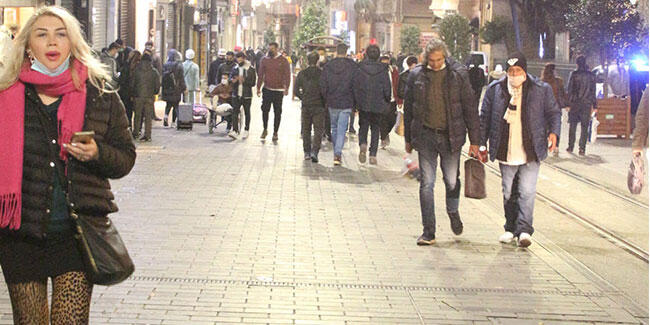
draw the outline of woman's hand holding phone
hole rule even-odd
[[[76,132],[73,136],[70,144],[63,144],[64,148],[68,151],[68,153],[78,160],[84,162],[90,161],[98,159],[99,155],[97,144],[94,139],[94,132],[91,133],[87,132]]]

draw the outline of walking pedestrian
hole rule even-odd
[[[501,81],[492,83],[486,91],[481,108],[481,152],[488,146],[490,161],[498,160],[502,178],[503,202],[506,216],[505,231],[498,239],[507,244],[517,237],[519,246],[526,247],[530,245],[533,232],[533,213],[537,182],[540,164],[555,148],[561,125],[561,111],[556,101],[550,86],[527,72],[527,60],[523,54],[516,53],[508,57],[506,68],[507,77]],[[516,195],[516,201],[510,200]]]
[[[396,124],[397,112],[397,106],[402,104],[401,100],[397,95],[397,91],[399,80],[399,70],[395,65],[391,64],[391,56],[385,55],[380,58],[380,62],[388,66],[388,74],[391,81],[391,101],[388,110],[382,114],[381,126],[380,128],[381,132],[380,136],[381,142],[381,148],[384,149],[390,145],[390,132]]]
[[[168,127],[169,115],[171,109],[172,111],[172,126],[176,121],[178,108],[181,98],[181,96],[186,89],[186,86],[184,78],[184,71],[180,55],[175,49],[170,49],[168,52],[168,61],[163,65],[162,88],[162,99],[166,101],[166,105],[163,126]]]
[[[118,89],[118,81],[119,77],[118,70],[118,64],[116,60],[117,57],[121,48],[116,42],[111,43],[107,49],[102,50],[100,57],[101,63],[106,64],[110,77],[107,81],[114,91]]]
[[[318,53],[314,51],[308,54],[307,59],[309,66],[305,69],[300,71],[297,77],[294,87],[294,94],[302,101],[301,114],[301,125],[304,156],[304,160],[310,160],[314,163],[318,163],[318,155],[320,150],[323,133],[323,123],[326,112],[324,97],[321,92],[320,80],[321,82],[322,71],[317,65],[319,58]],[[312,139],[312,127],[313,125],[314,134]]]
[[[230,76],[230,81],[232,85],[232,101],[233,111],[232,115],[233,131],[228,135],[235,140],[241,131],[239,128],[239,120],[240,110],[243,106],[245,117],[245,128],[242,134],[242,138],[245,139],[248,137],[249,133],[251,117],[251,113],[250,109],[252,100],[253,92],[252,88],[256,85],[256,80],[257,76],[255,68],[251,64],[246,58],[246,54],[243,52],[239,52],[235,55],[237,63],[232,70]]]
[[[185,53],[186,62],[183,62],[184,78],[187,90],[185,99],[187,103],[194,104],[196,95],[200,90],[199,72],[199,68],[197,64],[193,62],[195,56],[195,52],[191,49],[187,49]]]
[[[80,30],[78,21],[65,9],[47,5],[36,10],[16,37],[5,72],[0,78],[0,105],[4,115],[0,122],[2,155],[0,155],[0,207],[0,264],[7,287],[15,324],[88,324],[93,285],[84,265],[71,215],[78,214],[104,224],[108,214],[117,211],[107,178],[121,178],[129,173],[135,162],[135,147],[129,134],[127,120],[119,96],[103,86],[103,81],[111,77],[99,60],[94,57]],[[73,134],[82,130],[95,132],[94,138],[86,142],[71,142]],[[48,281],[51,277],[51,311],[48,305]]]
[[[261,108],[263,115],[263,127],[264,129],[260,138],[265,139],[268,134],[268,122],[271,105],[273,105],[274,117],[274,131],[272,140],[277,141],[282,112],[282,107],[283,97],[288,95],[288,90],[291,82],[290,67],[288,61],[278,52],[278,43],[272,41],[269,45],[268,55],[261,60],[257,85],[257,95],[262,97],[262,104]]]
[[[475,97],[475,103],[479,103],[483,87],[484,87],[486,82],[485,77],[485,73],[483,69],[479,67],[479,63],[473,60],[468,72],[470,83],[474,93]],[[477,108],[478,110],[478,105]]]
[[[145,50],[143,51],[148,51],[150,54],[152,58],[152,64],[154,68],[160,74],[158,75],[162,77],[163,71],[162,66],[163,68],[162,60],[159,54],[158,54],[153,42],[148,40],[145,44]],[[157,121],[162,121],[162,117],[161,119],[157,114],[155,108],[154,110],[154,120]]]
[[[217,58],[210,63],[209,67],[208,78],[207,83],[208,81],[208,86],[217,85],[221,82],[221,80],[217,78],[219,67],[225,62],[226,50],[224,49],[219,49]]]
[[[129,64],[122,68],[120,72],[119,80],[119,94],[125,107],[126,113],[131,130],[133,130],[133,124],[132,124],[134,108],[133,97],[133,92],[131,86],[132,81],[135,74],[135,70],[141,59],[141,53],[138,51],[132,51],[128,60]]]
[[[591,114],[596,110],[596,76],[588,69],[585,56],[580,55],[576,60],[577,65],[577,69],[570,74],[568,89],[568,95],[570,103],[569,116],[569,125],[570,123],[568,146],[566,151],[572,154],[576,138],[577,123],[581,124],[581,130],[579,144],[579,155],[583,157],[586,153],[586,147],[588,136],[588,129],[591,118]]]
[[[568,101],[566,91],[565,91],[563,79],[555,75],[555,64],[551,63],[547,63],[542,73],[541,80],[545,82],[550,85],[553,91],[554,97],[560,108],[564,108],[568,110]],[[559,156],[560,135],[558,133],[558,137],[555,150],[552,152],[555,157]]]
[[[325,47],[321,46],[319,46],[316,50],[319,55],[319,59],[318,66],[319,68],[324,69],[324,67],[330,60],[327,54]],[[325,137],[326,138],[328,142],[332,142],[332,139],[330,115],[328,112],[325,117],[324,123]]]
[[[342,159],[342,150],[344,145],[346,132],[348,128],[348,122],[355,103],[353,80],[358,71],[358,66],[354,61],[346,57],[347,49],[347,45],[343,43],[339,43],[336,49],[336,58],[328,62],[324,67],[320,79],[321,94],[325,99],[325,103],[328,110],[333,144],[334,160],[334,166],[341,165]]]
[[[445,43],[437,39],[433,39],[426,45],[424,53],[424,64],[417,66],[410,72],[405,97],[405,148],[407,153],[411,153],[413,149],[417,150],[422,177],[419,190],[423,232],[417,240],[417,245],[430,245],[435,243],[436,222],[434,204],[434,188],[439,157],[446,192],[446,209],[453,233],[459,236],[463,231],[463,225],[459,212],[460,183],[459,178],[460,154],[468,132],[470,141],[469,153],[477,158],[480,138],[480,127],[475,99],[469,80],[466,67],[449,57],[449,53]]]
[[[377,153],[383,116],[390,109],[390,105],[393,95],[392,91],[391,80],[388,73],[388,65],[379,62],[380,51],[378,45],[369,45],[366,50],[366,59],[359,64],[359,73],[355,74],[353,83],[354,87],[354,94],[359,112],[359,143],[360,147],[359,158],[359,163],[365,163],[368,149],[370,153],[369,163],[373,165],[377,165]],[[370,128],[371,130],[371,137],[370,148],[368,148],[368,134]]]
[[[135,71],[132,85],[135,108],[135,121],[143,120],[145,127],[144,135],[140,139],[140,141],[150,142],[151,140],[154,105],[154,96],[159,93],[160,85],[160,76],[153,66],[151,56],[149,52],[145,52],[140,62]],[[141,123],[137,122],[134,129],[134,134],[140,134]]]

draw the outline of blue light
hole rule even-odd
[[[647,57],[640,56],[636,56],[631,62],[633,68],[638,71],[650,71],[650,69]]]

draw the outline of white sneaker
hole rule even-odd
[[[506,244],[509,243],[511,243],[514,237],[513,233],[507,231],[499,237],[499,241]]]
[[[228,135],[230,137],[233,139],[237,139],[238,135],[237,132],[236,132],[233,130],[229,132]]]
[[[524,248],[529,246],[532,244],[531,235],[527,233],[521,233],[519,237],[519,244],[518,242],[519,247],[524,247]]]
[[[242,134],[242,139],[246,139],[249,135],[249,131],[247,131],[245,130]]]

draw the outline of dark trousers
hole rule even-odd
[[[153,119],[154,103],[154,98],[136,98],[134,102],[135,102],[135,125],[134,134],[139,134],[141,130],[141,124],[137,121],[143,120],[145,128],[144,137],[151,139],[152,119]]]
[[[280,124],[282,112],[282,103],[284,95],[283,91],[274,91],[263,88],[262,104],[261,108],[263,115],[263,126],[266,131],[268,127],[268,122],[271,105],[273,105],[274,117],[274,134],[278,132]]]
[[[129,127],[133,128],[133,122],[134,108],[134,104],[132,100],[123,100],[123,102],[129,125]]]
[[[170,110],[172,110],[172,122],[175,122],[177,117],[177,113],[180,101],[167,101],[166,104],[165,112],[165,116],[166,118],[169,114]]]
[[[329,111],[326,115],[325,113],[325,117],[323,122],[324,134],[330,141],[331,142],[332,141],[331,138],[332,133],[331,132],[331,121]]]
[[[369,129],[371,129],[371,139],[369,152],[371,157],[376,157],[377,153],[379,140],[381,131],[380,128],[381,128],[382,114],[364,111],[359,111],[359,125],[360,123],[358,138],[359,144],[367,146],[368,140],[367,140]]]
[[[303,105],[301,113],[301,127],[304,153],[310,153],[317,155],[321,147],[321,143],[324,130],[324,122],[326,111],[324,107],[304,107]],[[313,139],[312,136],[312,125],[313,127]]]
[[[571,109],[569,113],[569,121],[570,125],[569,132],[568,148],[573,149],[575,145],[577,124],[580,123],[581,129],[579,144],[579,148],[582,152],[586,149],[586,145],[588,138],[588,130],[589,124],[591,117],[591,107],[589,104],[579,103],[571,103]]]
[[[396,122],[397,114],[397,103],[393,101],[390,105],[390,111],[385,114],[382,114],[381,129],[381,140],[385,140],[387,139]]]
[[[233,112],[232,116],[233,116],[232,120],[233,128],[236,132],[240,132],[239,127],[239,115],[242,105],[244,109],[245,119],[245,130],[248,131],[250,127],[251,116],[250,115],[250,109],[252,100],[251,98],[237,97],[233,97],[232,101],[233,103]]]
[[[354,128],[354,125],[356,113],[357,111],[353,109],[351,115],[350,113],[349,127],[348,131],[351,132],[356,132]]]

